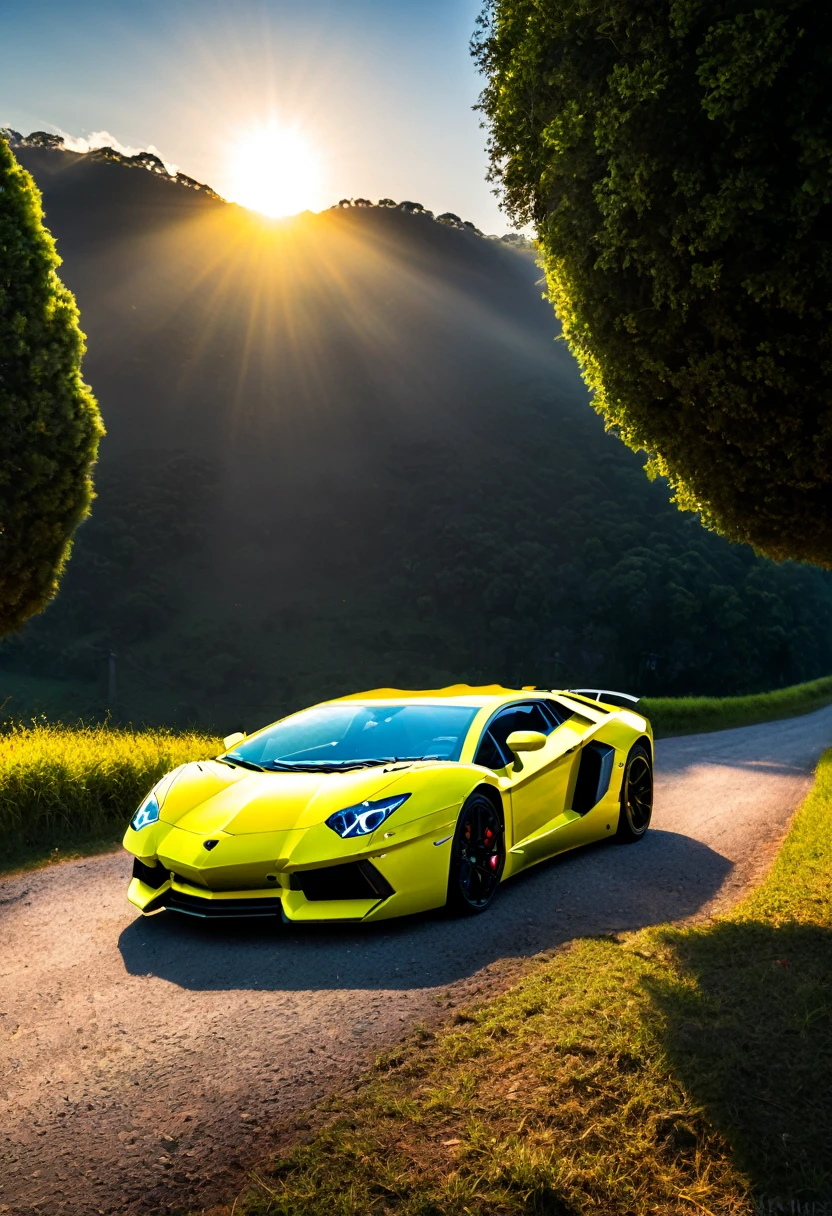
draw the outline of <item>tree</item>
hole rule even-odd
[[[56,592],[77,525],[88,512],[92,494],[91,471],[103,429],[94,396],[81,379],[80,366],[85,347],[74,298],[55,273],[60,261],[52,238],[43,225],[39,193],[30,175],[18,165],[5,139],[0,136],[0,635],[14,629],[46,605]]]
[[[479,102],[489,130],[490,172],[515,223],[535,223],[551,295],[565,334],[608,426],[633,448],[649,452],[648,471],[669,477],[679,507],[699,512],[705,525],[776,559],[792,557],[832,567],[832,96],[832,6],[808,0],[490,0],[471,48],[488,81]]]

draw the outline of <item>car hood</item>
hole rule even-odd
[[[311,827],[326,820],[335,811],[377,797],[388,787],[399,782],[408,766],[374,767],[343,773],[317,773],[257,772],[212,761],[187,764],[178,772],[163,798],[160,816],[162,821],[199,834],[222,832],[233,835]]]

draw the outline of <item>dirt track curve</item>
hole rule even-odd
[[[729,902],[767,865],[811,779],[812,768],[832,737],[832,707],[789,721],[659,742],[654,827],[634,848],[605,844],[555,860],[506,885],[490,914],[471,922],[435,916],[361,929],[207,924],[168,914],[138,920],[124,898],[130,861],[120,852],[0,881],[0,1213],[72,1214],[164,1211],[168,1205],[200,1208],[232,1195],[248,1164],[269,1151],[271,1126],[358,1072],[381,1049],[398,1041],[415,1022],[437,1022],[453,1007],[502,988],[526,958],[574,937],[699,916]]]

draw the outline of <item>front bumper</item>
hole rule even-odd
[[[402,831],[395,844],[362,852],[350,841],[350,852],[315,863],[289,865],[283,860],[243,867],[223,864],[206,870],[193,865],[197,858],[204,864],[206,856],[201,840],[185,839],[190,833],[171,832],[162,846],[160,858],[136,857],[127,898],[146,916],[166,909],[206,919],[237,917],[281,917],[285,920],[310,922],[379,920],[440,907],[446,902],[451,835],[455,818],[441,823],[433,816],[409,832]],[[237,850],[237,841],[225,838],[210,855],[222,863],[225,848]]]
[[[207,919],[238,917],[272,917],[281,915],[286,919],[361,919],[396,893],[376,868],[366,860],[318,869],[301,871],[291,874],[288,889],[273,886],[267,889],[217,892],[198,887],[160,865],[151,868],[136,857],[128,893],[128,899],[146,915],[167,910]],[[303,916],[303,910],[309,905],[319,905],[311,908]]]

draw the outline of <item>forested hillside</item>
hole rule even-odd
[[[815,568],[772,564],[714,537],[670,504],[666,485],[645,481],[640,459],[603,431],[572,359],[556,335],[532,254],[449,223],[390,206],[342,208],[281,223],[261,220],[202,192],[114,162],[40,147],[17,152],[43,191],[46,217],[64,260],[61,275],[77,296],[89,349],[83,372],[99,398],[105,425],[92,518],[81,527],[61,595],[47,611],[0,647],[0,702],[9,694],[6,713],[24,713],[38,705],[67,714],[99,714],[106,708],[108,654],[117,654],[117,713],[126,717],[234,728],[327,695],[378,685],[429,687],[456,681],[559,685],[600,681],[641,692],[742,693],[807,679],[832,670],[832,580]]]

